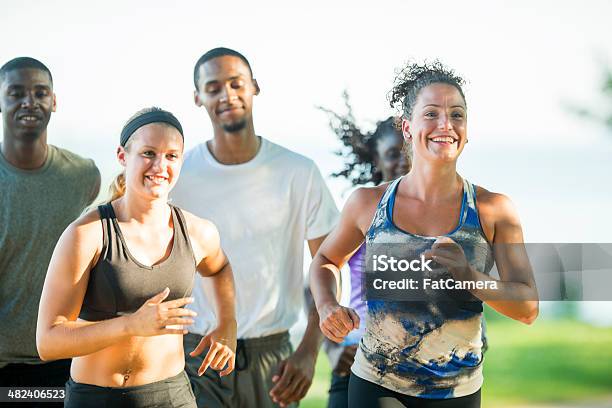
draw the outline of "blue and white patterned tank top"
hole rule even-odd
[[[477,392],[482,384],[482,346],[481,333],[482,303],[478,301],[465,302],[461,299],[477,300],[469,292],[465,291],[458,300],[439,302],[434,294],[422,301],[397,301],[367,300],[366,332],[359,345],[352,372],[361,378],[402,394],[424,398],[456,398]],[[477,270],[488,275],[493,265],[492,250],[481,228],[476,205],[476,187],[463,179],[463,195],[459,221],[455,229],[446,235],[462,246],[468,262]],[[398,185],[403,178],[399,178],[389,185],[377,207],[373,221],[366,235],[366,253],[378,244],[406,245],[406,249],[422,251],[429,250],[437,237],[424,237],[401,230],[392,221],[393,208]],[[446,268],[438,267],[432,273],[432,278],[452,277]]]

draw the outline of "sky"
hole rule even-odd
[[[409,60],[439,59],[467,79],[466,93],[470,141],[458,163],[459,173],[474,183],[509,196],[517,206],[528,242],[609,242],[612,162],[612,131],[573,114],[568,105],[605,110],[600,92],[604,64],[612,64],[611,26],[612,1],[453,1],[419,2],[399,0],[359,1],[260,2],[160,1],[112,1],[99,2],[26,0],[4,4],[0,18],[0,63],[24,54],[40,59],[52,70],[59,111],[52,116],[48,141],[94,159],[100,168],[105,186],[120,169],[114,154],[122,125],[135,111],[154,104],[174,112],[184,125],[187,149],[213,136],[207,113],[193,104],[193,65],[202,53],[215,46],[228,46],[247,55],[262,91],[253,103],[256,133],[314,159],[325,176],[341,168],[341,161],[332,153],[340,146],[327,125],[327,117],[315,107],[322,106],[343,112],[342,91],[348,90],[357,120],[366,129],[395,112],[386,100],[396,72]],[[327,179],[339,206],[346,200],[348,185],[344,181]]]
[[[465,90],[468,105],[470,142],[458,166],[460,173],[474,183],[508,195],[517,206],[524,225],[526,239],[535,242],[607,242],[612,219],[607,212],[612,196],[607,177],[612,169],[612,133],[573,114],[567,105],[599,108],[602,62],[612,62],[612,27],[607,19],[612,13],[612,3],[605,1],[499,1],[437,2],[377,1],[375,5],[364,1],[304,2],[296,6],[282,2],[188,2],[134,1],[91,4],[75,1],[25,1],[5,5],[0,16],[1,47],[0,62],[22,55],[34,56],[48,65],[53,73],[59,108],[49,127],[49,141],[97,160],[106,182],[119,170],[114,153],[123,122],[141,107],[158,105],[174,112],[184,124],[188,148],[211,137],[212,129],[205,111],[194,106],[192,74],[195,61],[208,49],[222,45],[238,49],[249,58],[263,93],[255,99],[255,124],[257,133],[315,159],[325,176],[342,166],[332,152],[340,146],[327,126],[327,118],[316,105],[342,111],[342,91],[348,90],[357,120],[367,130],[394,112],[385,100],[397,70],[409,60],[439,59],[469,80]],[[346,183],[329,180],[339,206],[346,198]]]

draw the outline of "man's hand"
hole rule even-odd
[[[302,352],[298,350],[285,360],[282,361],[279,365],[277,374],[271,379],[276,385],[271,389],[269,394],[274,402],[280,404],[281,407],[285,407],[291,403],[300,401],[305,396],[311,385],[314,374],[316,359],[316,355],[306,352]]]

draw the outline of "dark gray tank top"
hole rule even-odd
[[[147,300],[167,287],[171,290],[165,301],[177,299],[191,295],[195,278],[196,264],[183,214],[178,207],[170,205],[174,230],[171,254],[161,263],[151,266],[146,266],[137,261],[129,252],[112,206],[108,203],[98,207],[103,228],[103,245],[99,260],[91,270],[87,289],[79,316],[79,318],[90,321],[103,320],[134,312]]]

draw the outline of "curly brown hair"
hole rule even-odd
[[[431,62],[418,63],[410,62],[397,73],[392,90],[388,93],[388,99],[391,107],[398,110],[404,118],[410,119],[418,96],[421,90],[427,86],[436,83],[443,83],[451,85],[457,88],[465,102],[465,96],[462,88],[467,82],[451,69],[447,67],[438,60]]]
[[[329,115],[329,126],[345,147],[333,153],[344,158],[344,167],[340,172],[332,173],[332,177],[343,177],[350,181],[353,186],[371,183],[378,186],[383,180],[382,170],[376,168],[375,163],[377,156],[377,143],[382,137],[391,133],[396,133],[401,136],[399,119],[392,116],[382,121],[377,122],[376,129],[372,132],[364,132],[357,126],[349,99],[348,92],[344,91],[343,96],[347,114],[340,114],[322,107],[318,107]],[[404,154],[411,154],[410,145],[404,145]]]

